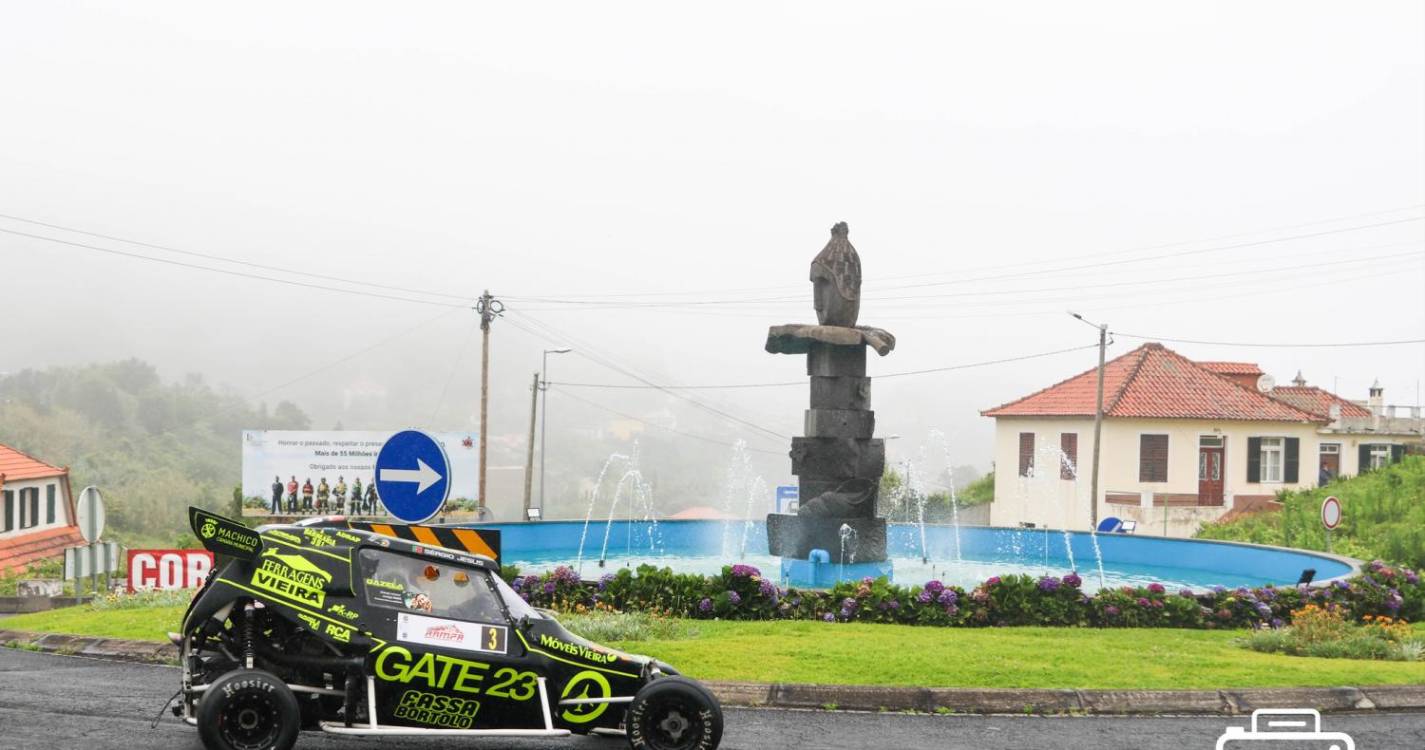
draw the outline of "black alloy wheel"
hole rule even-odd
[[[301,722],[301,712],[297,701],[291,690],[277,677],[265,671],[244,669],[228,672],[210,684],[198,706],[197,719],[200,736],[207,750],[290,750],[295,743]]]

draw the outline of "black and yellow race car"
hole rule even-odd
[[[197,508],[189,508],[191,528],[218,560],[211,575],[195,596],[174,639],[181,651],[182,687],[174,713],[195,726],[208,750],[285,750],[293,746],[301,729],[356,736],[421,736],[441,738],[554,737],[593,733],[626,736],[632,747],[653,750],[713,750],[720,742],[723,724],[720,706],[709,690],[658,660],[605,648],[566,631],[550,612],[533,608],[500,579],[498,565],[488,557],[382,534],[335,517],[253,529]]]

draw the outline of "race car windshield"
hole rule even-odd
[[[485,582],[487,573],[477,569],[402,555],[387,551],[364,549],[359,553],[368,604],[379,607],[440,617],[486,623],[505,623],[505,617],[494,594]]]
[[[498,576],[491,576],[509,612],[510,616],[513,620],[518,621],[523,617],[528,617],[532,620],[537,619],[543,619],[541,615],[518,594],[506,584],[504,580]]]

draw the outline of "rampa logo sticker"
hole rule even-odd
[[[461,628],[454,624],[446,624],[428,627],[424,634],[424,638],[428,639],[453,643],[463,643],[465,639],[465,633]]]

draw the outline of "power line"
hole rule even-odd
[[[125,238],[86,230],[54,223],[45,222],[18,216],[0,213],[0,218],[147,248],[270,271],[374,288],[462,300],[469,299],[469,295],[452,294],[377,283],[263,264],[236,258],[182,249],[170,246]]]
[[[887,290],[924,288],[1014,279],[1146,262],[1232,250],[1364,230],[1425,220],[1422,216],[1354,226],[1206,248],[1198,248],[1157,255],[1069,266],[1036,269],[1011,273],[882,287]],[[587,299],[564,299],[549,297],[524,297],[520,300],[544,304],[612,308],[651,308],[787,302],[797,300],[797,297],[784,295],[775,297],[732,299],[689,300],[677,302],[603,302]],[[871,297],[867,300],[887,300],[900,299],[894,297]]]
[[[1095,344],[986,361],[918,370],[874,375],[872,379],[882,379],[936,373],[969,369],[1034,359],[1088,349],[1098,348]],[[666,386],[675,390],[734,389],[805,386],[808,382],[804,379],[799,381],[793,381],[762,383],[680,386]],[[614,389],[649,389],[647,385],[584,383],[561,383],[555,382],[550,384],[565,387]]]
[[[565,391],[554,390],[559,394],[592,407],[641,424],[682,436],[727,447],[735,447],[736,444],[710,437],[680,430],[655,423],[618,411]],[[786,456],[786,451],[775,451],[748,446],[744,446],[747,450],[771,455]],[[554,382],[548,385],[559,385]]]
[[[390,295],[316,284],[200,265],[171,259],[161,258],[109,248],[7,229],[0,228],[0,232],[69,246],[141,260],[238,277],[271,282],[297,287],[322,290],[360,296],[450,308],[470,309],[470,305],[466,305]]]
[[[1425,344],[1425,339],[1412,339],[1388,341],[1345,342],[1275,343],[1224,342],[1149,336],[1114,331],[1113,334],[1135,339],[1218,346],[1262,348],[1343,348]]]
[[[1070,256],[1063,260],[1074,260],[1118,255],[1209,242],[1216,242],[1233,238],[1355,220],[1425,208],[1425,204],[1414,204],[1408,206],[1333,217],[1324,219],[1214,236],[1203,238]],[[765,292],[796,289],[795,284],[731,289],[629,292],[621,292],[543,295],[536,297],[508,296],[508,300],[535,301],[544,298],[576,298],[592,300],[602,298],[633,297],[698,296],[747,292]],[[1041,261],[1023,261],[1017,263],[992,265],[959,269],[952,273],[960,273],[1037,265]],[[943,275],[953,272],[939,272],[934,274],[920,273],[883,277],[888,280],[907,278],[922,278],[928,275]]]
[[[557,344],[571,343],[575,345],[574,353],[593,362],[638,381],[645,385],[687,402],[700,409],[724,419],[752,429],[779,440],[789,440],[789,437],[707,404],[664,385],[659,384],[611,361],[598,353],[598,348],[567,335],[548,325],[528,316],[519,315],[524,319],[548,333],[541,333],[522,324],[513,318],[506,318],[512,325],[538,337]]]

